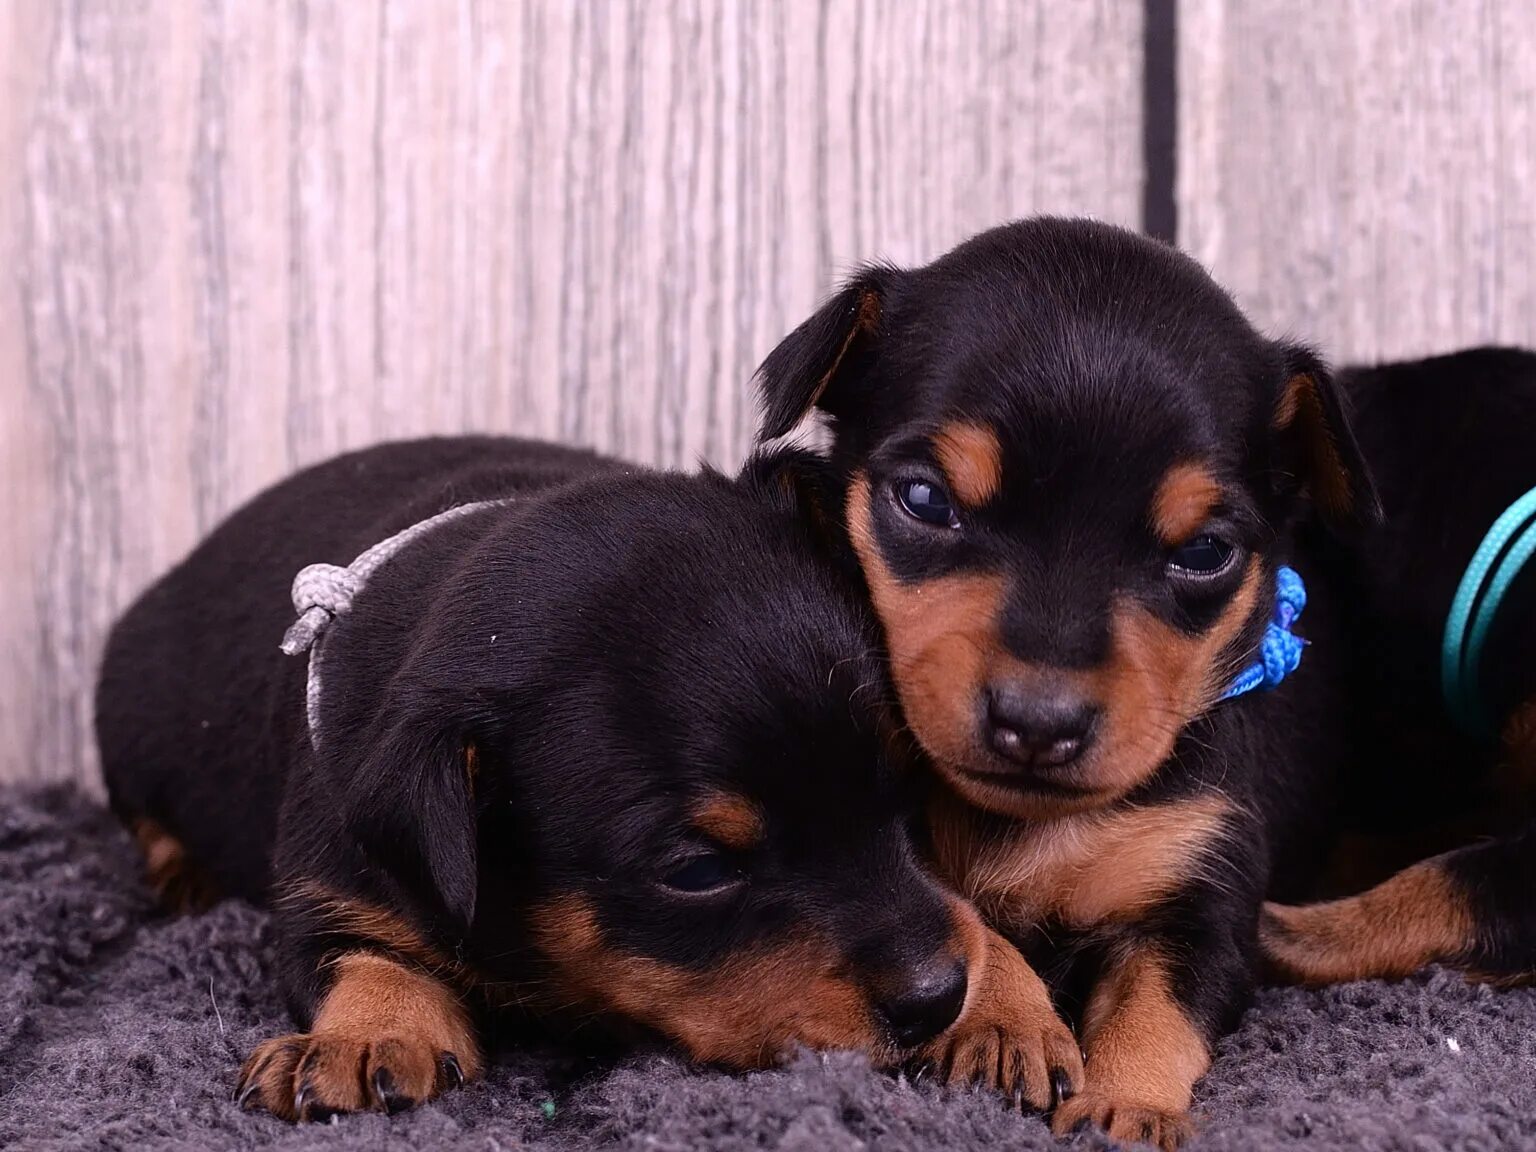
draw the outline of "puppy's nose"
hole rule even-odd
[[[1019,765],[1034,768],[1056,768],[1072,763],[1084,753],[1092,741],[1100,710],[1091,702],[1070,689],[1062,687],[1038,687],[1004,683],[991,685],[987,694],[987,733],[990,745],[998,754]]]
[[[877,1007],[884,1016],[898,1045],[909,1048],[920,1045],[942,1033],[958,1018],[964,1003],[967,989],[967,974],[965,960],[946,955],[934,959],[911,971],[901,987],[893,989],[878,1001]]]

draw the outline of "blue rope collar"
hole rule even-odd
[[[1442,645],[1442,692],[1452,718],[1467,732],[1488,737],[1494,731],[1479,691],[1479,674],[1483,649],[1502,601],[1521,569],[1536,553],[1536,488],[1519,498],[1495,521],[1472,558],[1460,582],[1446,622]]]
[[[1305,585],[1299,573],[1287,566],[1282,566],[1276,572],[1276,602],[1273,616],[1260,643],[1258,660],[1238,674],[1220,699],[1230,699],[1258,689],[1271,690],[1298,668],[1306,641],[1291,632],[1292,623],[1301,615],[1306,603]]]

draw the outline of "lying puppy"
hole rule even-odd
[[[634,471],[582,452],[492,438],[393,444],[344,456],[284,481],[239,511],[130,610],[110,637],[97,700],[98,731],[113,807],[136,829],[161,892],[184,903],[214,892],[271,902],[277,915],[280,981],[301,1032],[262,1043],[243,1068],[239,1100],[291,1119],[407,1106],[480,1074],[488,1057],[483,1029],[498,1009],[520,1009],[567,1031],[599,1021],[621,1036],[659,1034],[697,1060],[745,1068],[773,1062],[794,1045],[858,1048],[886,1066],[923,1052],[1009,955],[991,962],[977,915],[921,871],[904,822],[902,752],[868,612],[818,555],[800,505],[805,462],[784,453],[755,459],[739,480]],[[1074,1044],[1052,1013],[1030,1040],[1032,1099],[1049,1100],[1041,1049]]]
[[[1093,222],[1037,218],[983,233],[923,269],[867,268],[772,352],[760,369],[765,439],[784,435],[814,406],[831,416],[834,466],[845,479],[844,524],[883,626],[903,712],[944,783],[930,806],[933,849],[945,875],[1030,956],[1080,1016],[1086,1087],[1054,1112],[1058,1132],[1094,1122],[1118,1139],[1176,1146],[1185,1134],[1192,1087],[1209,1066],[1212,1041],[1234,1022],[1255,981],[1258,912],[1267,891],[1301,891],[1315,842],[1312,823],[1343,754],[1340,660],[1326,552],[1296,527],[1310,516],[1343,537],[1378,519],[1377,500],[1329,372],[1308,349],[1263,338],[1193,260],[1146,238]],[[1288,630],[1303,589],[1281,566],[1295,565],[1313,594],[1305,619],[1314,647],[1282,689],[1262,692],[1294,669],[1300,643]]]
[[[1363,451],[1380,485],[1386,520],[1361,540],[1355,559],[1362,608],[1351,617],[1351,648],[1363,656],[1351,690],[1362,732],[1344,800],[1349,825],[1366,836],[1352,838],[1353,889],[1374,878],[1358,865],[1390,865],[1445,849],[1355,897],[1307,907],[1270,907],[1261,925],[1265,952],[1280,979],[1310,984],[1374,977],[1397,978],[1430,963],[1447,964],[1480,978],[1511,984],[1536,978],[1536,680],[1536,426],[1536,354],[1492,348],[1345,373]],[[1501,536],[1486,548],[1485,580],[1464,578],[1491,527],[1502,520]],[[1501,568],[1512,574],[1500,600],[1490,598]],[[1471,647],[1479,616],[1487,619],[1477,651]],[[1467,612],[1454,613],[1459,589],[1465,586]]]

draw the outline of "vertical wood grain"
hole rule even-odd
[[[0,10],[0,303],[0,507],[9,517],[0,571],[0,779],[95,779],[88,699],[102,640],[115,614],[231,507],[294,466],[381,438],[476,429],[559,437],[671,467],[739,460],[756,421],[746,382],[757,361],[859,260],[924,260],[980,227],[1034,211],[1084,212],[1134,224],[1139,200],[1140,0],[782,0],[613,0],[603,3],[478,0],[21,0]]]
[[[49,515],[63,495],[52,488],[52,443],[44,409],[31,392],[26,278],[21,274],[23,233],[26,226],[26,176],[20,162],[43,84],[42,54],[34,49],[52,39],[51,12],[33,6],[17,5],[0,9],[0,526],[0,671],[0,780],[25,774],[68,779],[74,762],[49,762],[29,752],[34,735],[42,725],[57,724],[52,681],[45,685],[40,664],[40,586],[50,538]]]
[[[1260,0],[1184,0],[1180,14],[1179,240],[1217,274],[1262,325],[1316,341],[1334,359],[1355,360],[1422,354],[1482,341],[1536,343],[1536,32],[1536,6],[1525,0]]]

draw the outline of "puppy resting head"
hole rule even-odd
[[[643,473],[604,477],[500,510],[491,531],[469,536],[457,577],[430,608],[376,705],[328,743],[362,750],[351,787],[360,835],[396,874],[419,878],[412,897],[461,931],[468,963],[511,998],[568,1024],[597,1020],[670,1038],[696,1059],[748,1067],[773,1062],[795,1045],[862,1049],[878,1061],[893,1060],[947,1026],[961,1010],[980,927],[969,907],[940,891],[920,869],[909,836],[901,744],[872,619],[819,557],[801,509],[793,459],[758,460],[742,480]],[[416,800],[405,807],[365,799],[400,793],[399,780]],[[344,663],[338,646],[326,667]]]

